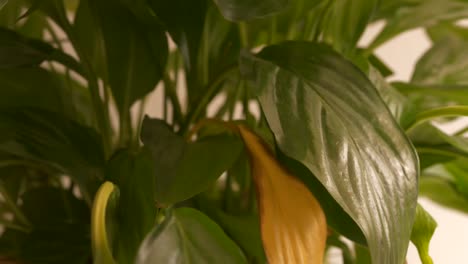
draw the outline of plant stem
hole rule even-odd
[[[165,88],[167,93],[166,94],[168,97],[172,105],[173,111],[173,117],[175,122],[174,123],[182,124],[184,118],[181,110],[181,106],[177,95],[176,90],[175,84],[168,75],[169,74],[164,74],[163,80]]]
[[[16,219],[27,227],[30,228],[32,227],[32,224],[22,212],[13,200],[12,200],[4,186],[0,181],[0,193],[3,197],[6,203],[13,213]]]
[[[217,76],[212,82],[207,85],[206,91],[203,96],[200,100],[195,106],[193,110],[188,114],[187,119],[184,123],[181,128],[181,132],[185,135],[188,133],[188,129],[191,124],[196,122],[200,118],[200,114],[204,111],[211,100],[219,91],[223,87],[220,85],[229,75],[238,70],[238,65],[236,64],[228,67]]]
[[[87,79],[91,97],[93,104],[93,109],[96,116],[97,124],[101,133],[104,149],[105,154],[106,152],[106,157],[110,156],[111,146],[111,133],[109,115],[106,115],[104,109],[105,107],[101,99],[99,92],[99,88],[98,79],[93,70],[92,65],[88,59],[85,52],[81,47],[75,35],[75,32],[69,21],[65,19],[63,22],[64,26],[64,30],[67,34],[71,43],[75,50],[83,65],[83,69],[86,79]]]
[[[452,106],[437,108],[432,109],[421,112],[417,114],[416,115],[411,123],[407,126],[406,131],[408,132],[410,131],[419,125],[436,118],[442,117],[457,116],[468,116],[468,106],[465,106],[459,105],[457,106]]]

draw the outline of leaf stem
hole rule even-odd
[[[406,131],[408,132],[410,131],[419,125],[420,125],[433,119],[441,117],[458,116],[468,116],[468,106],[456,105],[458,106],[451,106],[431,109],[418,113],[413,119],[411,123],[407,126]]]
[[[28,228],[31,228],[32,226],[31,222],[30,222],[20,209],[16,204],[11,198],[4,186],[0,181],[0,193],[3,197],[6,203],[13,213],[16,219],[23,224]]]
[[[74,29],[68,20],[65,19],[63,22],[64,29],[68,36],[71,43],[75,50],[83,65],[83,70],[88,83],[90,93],[93,104],[93,109],[96,116],[97,124],[101,133],[101,137],[103,142],[104,150],[106,157],[110,155],[111,147],[111,133],[109,115],[106,115],[104,109],[105,107],[100,97],[98,79],[94,72],[91,64],[87,57],[85,52],[81,47],[77,38],[76,37]]]
[[[214,79],[207,85],[206,91],[203,96],[193,110],[188,113],[187,119],[182,126],[180,131],[185,135],[188,133],[188,129],[191,124],[196,122],[200,117],[200,115],[204,109],[205,110],[207,106],[213,97],[219,92],[222,87],[220,84],[228,77],[234,72],[238,70],[238,66],[239,65],[235,64],[228,67],[223,71]]]

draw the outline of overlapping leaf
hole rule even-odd
[[[468,4],[466,1],[456,0],[448,0],[444,1],[436,0],[413,0],[398,1],[403,2],[388,7],[389,12],[387,11],[386,16],[387,22],[384,28],[374,40],[370,47],[374,48],[385,42],[400,33],[407,30],[419,27],[424,27],[431,26],[442,21],[452,21],[463,18],[468,17]]]
[[[154,180],[153,163],[151,154],[147,149],[143,149],[133,154],[130,150],[121,150],[116,153],[107,164],[106,174],[119,188],[119,203],[115,213],[115,224],[119,232],[114,237],[114,255],[119,263],[133,263],[140,244],[153,227],[156,217],[157,208],[154,202]]]
[[[138,264],[166,263],[167,264],[206,263],[242,264],[247,262],[242,252],[235,243],[231,241],[218,225],[202,213],[196,210],[188,208],[178,208],[169,213],[163,223],[155,227],[145,240],[140,248],[136,262]]]
[[[188,143],[180,136],[174,133],[172,130],[163,120],[153,119],[146,117],[143,122],[141,137],[142,141],[151,152],[154,163],[155,191],[156,201],[163,205],[168,205],[185,200],[205,190],[225,171],[234,163],[241,152],[242,148],[242,141],[235,136],[227,134],[223,134],[207,137],[192,143]]]
[[[324,45],[302,42],[287,42],[282,44],[268,47],[256,56],[245,55],[242,60],[243,71],[254,80],[260,103],[281,150],[287,155],[301,162],[314,173],[335,199],[358,224],[366,237],[374,263],[403,263],[405,258],[416,207],[418,172],[417,157],[410,143],[393,118],[375,89],[369,81],[357,68]]]
[[[327,233],[326,219],[320,204],[307,188],[294,176],[288,173],[277,161],[261,139],[244,126],[239,126],[239,130],[248,151],[251,161],[252,174],[257,188],[257,197],[259,209],[262,239],[268,262],[273,264],[290,263],[308,263],[319,264],[323,263]]]
[[[226,19],[234,21],[238,21],[258,18],[262,17],[279,12],[285,9],[288,5],[290,1],[288,0],[214,0],[218,6],[221,12]],[[317,0],[310,0],[315,1]]]

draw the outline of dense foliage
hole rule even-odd
[[[468,16],[467,0],[33,0],[0,0],[0,245],[0,263],[52,264],[115,263],[322,263],[329,248],[340,248],[344,263],[404,264],[409,242],[416,244],[423,264],[431,263],[428,246],[437,224],[416,200],[423,195],[445,206],[468,213],[468,125],[449,135],[438,127],[468,114],[468,30],[456,22]],[[393,72],[374,52],[378,47],[409,29],[424,28],[433,45],[418,61],[410,82],[388,82]],[[384,28],[368,46],[357,46],[368,24],[385,21]],[[149,95],[155,90],[161,93],[159,118],[145,115]]]

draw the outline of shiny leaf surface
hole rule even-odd
[[[160,263],[175,264],[198,263],[214,263],[237,264],[248,263],[241,251],[235,243],[231,241],[217,224],[200,212],[196,210],[188,208],[178,208],[169,213],[163,223],[155,227],[142,244],[137,257],[136,264],[145,264]]]
[[[408,245],[416,207],[418,172],[417,157],[410,143],[395,121],[371,83],[356,67],[326,46],[304,42],[288,42],[281,44],[267,47],[256,56],[244,55],[242,62],[243,72],[254,80],[261,106],[281,150],[287,155],[301,162],[317,176],[320,181],[335,199],[362,229],[371,251],[373,262],[380,263],[403,263]]]

